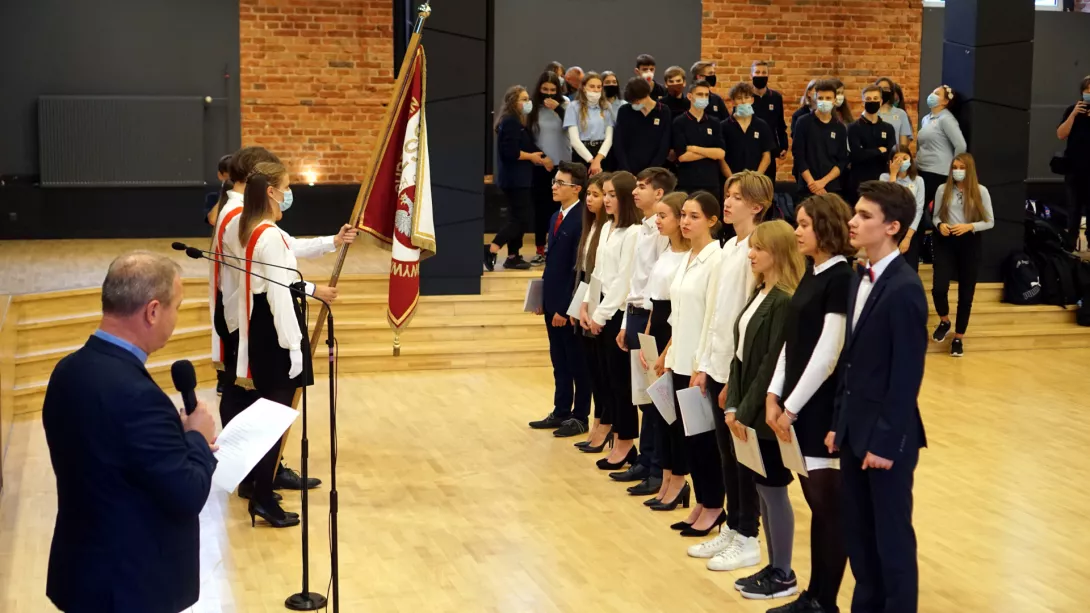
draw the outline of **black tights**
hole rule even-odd
[[[842,478],[839,470],[833,469],[809,470],[809,477],[799,477],[804,496],[812,512],[811,531],[811,575],[807,593],[821,604],[826,613],[836,613],[838,609],[836,603],[838,594],[846,568],[847,560],[842,534],[841,500]]]

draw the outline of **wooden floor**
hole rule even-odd
[[[568,441],[527,429],[526,422],[550,411],[551,375],[546,368],[375,375],[344,380],[340,394],[340,540],[343,611],[365,611],[766,611],[768,603],[745,602],[731,586],[737,573],[711,573],[684,552],[696,539],[682,539],[666,527],[684,515],[648,511],[592,465],[596,457],[577,453]],[[931,447],[923,452],[916,476],[916,515],[921,581],[921,612],[1082,612],[1090,580],[1090,531],[1087,527],[1090,434],[1079,414],[1087,406],[1085,385],[1090,349],[972,353],[961,360],[930,354],[921,402]],[[202,514],[202,597],[194,612],[280,612],[284,597],[298,589],[300,531],[250,527],[243,501],[216,491]],[[55,505],[54,483],[39,418],[28,414],[18,420],[5,464],[9,480],[0,505],[0,612],[17,613],[53,610],[43,593]],[[324,592],[328,575],[326,487],[322,487],[312,500],[312,588]],[[790,488],[798,521],[794,563],[803,586],[808,578],[808,511],[796,486]],[[325,477],[329,466],[328,419],[315,408],[310,421],[314,472]],[[323,386],[312,393],[312,408],[327,406]],[[851,577],[842,589],[841,606],[849,605]],[[298,440],[291,447],[288,461],[297,467]],[[298,500],[291,498],[286,507],[298,511]]]

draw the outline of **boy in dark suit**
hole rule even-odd
[[[909,191],[893,183],[870,181],[860,184],[856,213],[849,224],[852,246],[867,251],[868,264],[859,266],[859,280],[853,281],[848,304],[848,325],[841,363],[834,421],[835,429],[825,440],[831,451],[839,449],[844,488],[845,542],[856,584],[852,602],[852,613],[913,613],[917,611],[918,573],[915,533],[911,522],[913,476],[921,448],[927,445],[917,400],[923,377],[927,338],[927,304],[920,278],[902,258],[898,248],[915,215],[915,203]]]
[[[575,268],[578,246],[582,231],[583,206],[580,199],[588,177],[584,164],[561,161],[552,184],[553,199],[560,204],[560,210],[553,214],[550,222],[543,279],[543,314],[548,334],[554,378],[554,409],[545,419],[528,424],[535,429],[553,429],[556,437],[569,437],[587,432],[591,394],[588,373],[579,366],[583,363],[579,341],[566,313],[572,298],[576,278]]]

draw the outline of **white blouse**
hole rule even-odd
[[[716,381],[724,384],[728,383],[730,365],[735,353],[733,330],[734,324],[744,307],[755,286],[755,280],[748,257],[749,247],[749,236],[739,242],[736,237],[730,239],[723,248],[722,263],[720,267],[714,312],[702,334],[706,339],[704,351],[699,360],[698,370],[705,373]]]
[[[650,300],[668,300],[670,296],[670,287],[681,265],[689,256],[689,251],[676,252],[668,249],[660,255],[651,271],[647,286],[647,295]]]
[[[598,281],[601,288],[602,298],[591,317],[599,325],[605,325],[625,304],[634,267],[636,239],[640,226],[634,225],[614,230],[612,220],[603,225],[596,255],[595,269],[592,274],[593,278]],[[583,302],[590,302],[589,291]]]
[[[743,361],[745,335],[749,324],[760,305],[767,296],[767,292],[759,292],[754,298],[747,309],[740,316],[738,322],[738,344],[735,353],[735,355],[739,361]]]
[[[265,294],[273,320],[279,346],[290,351],[297,351],[301,349],[302,334],[294,308],[290,290],[255,276],[250,276],[249,295]],[[289,246],[289,235],[274,225],[261,234],[255,246],[251,259],[289,268],[297,268],[297,260]],[[240,335],[236,376],[245,379],[249,377],[248,345],[249,337],[248,322],[252,313],[253,301],[247,295],[246,279],[242,279],[236,303]],[[251,272],[288,286],[300,280],[296,274],[283,268],[254,263],[249,265]]]
[[[712,314],[717,290],[722,252],[719,242],[713,240],[690,260],[691,250],[685,254],[670,287],[671,313],[669,320],[672,327],[671,346],[665,358],[665,367],[680,375],[691,375],[697,371],[698,357],[703,354],[706,337],[703,333]]]

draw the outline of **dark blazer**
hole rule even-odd
[[[585,205],[581,202],[572,208],[564,218],[558,231],[554,235],[553,230],[560,211],[553,214],[549,222],[546,262],[542,276],[544,284],[543,293],[543,306],[545,315],[566,314],[571,301],[576,283],[576,274],[575,270],[578,247],[582,232],[582,218]]]
[[[924,373],[924,366],[928,340],[927,323],[928,307],[920,278],[899,255],[889,265],[872,288],[857,324],[853,324],[860,278],[854,275],[850,288],[846,337],[838,368],[840,376],[833,420],[836,430],[836,444],[843,449],[845,440],[857,457],[863,458],[868,451],[882,458],[896,461],[906,448],[918,449],[927,445],[917,400]]]
[[[758,307],[747,326],[743,347],[743,360],[739,361],[735,355],[730,366],[728,393],[725,407],[737,409],[736,419],[745,425],[754,428],[760,438],[772,439],[776,436],[765,421],[765,399],[783,343],[783,331],[788,312],[791,296],[779,287],[773,287]],[[741,314],[734,324],[735,347],[739,342],[739,324]],[[759,287],[750,298],[742,312],[746,312],[759,292]]]
[[[520,153],[524,151],[530,153],[541,151],[534,141],[529,131],[517,116],[507,115],[498,123],[496,140],[497,146],[495,182],[500,189],[508,189],[531,188],[534,163],[528,160],[519,160]]]
[[[48,567],[47,595],[60,610],[82,613],[176,613],[193,605],[199,596],[199,514],[208,497],[216,461],[201,434],[184,431],[176,408],[133,354],[93,335],[82,348],[61,360],[52,372],[45,397],[42,418],[56,480],[58,508]]]

